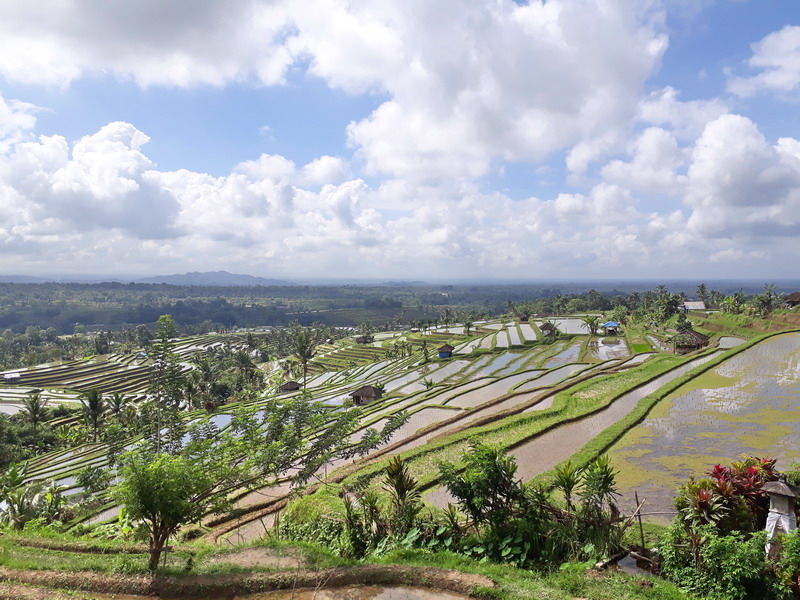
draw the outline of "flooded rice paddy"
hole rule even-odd
[[[624,339],[618,338],[602,338],[589,343],[588,352],[588,356],[600,361],[623,358],[630,354],[627,344]]]
[[[542,365],[546,370],[577,361],[579,357],[582,343],[578,342],[571,345],[554,356],[550,358]]]
[[[689,383],[658,404],[644,421],[625,435],[610,453],[614,466],[620,470],[619,487],[625,495],[622,505],[629,510],[634,489],[647,500],[646,512],[671,512],[675,490],[691,476],[699,476],[716,463],[737,460],[742,453],[778,458],[778,468],[786,468],[792,462],[800,459],[800,334],[792,333],[771,338],[735,356]],[[669,521],[669,515],[651,515],[651,521]]]

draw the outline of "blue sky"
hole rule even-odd
[[[205,0],[111,4],[97,0],[72,1],[0,7],[0,272],[40,275],[144,275],[218,269],[277,277],[476,278],[589,278],[616,272],[625,278],[794,277],[800,218],[800,9],[789,0],[557,0],[526,3],[459,0],[392,2]]]

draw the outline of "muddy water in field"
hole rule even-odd
[[[384,587],[370,586],[349,586],[339,588],[312,590],[288,590],[255,595],[237,596],[234,600],[467,600],[469,596],[447,592],[438,591],[422,588],[399,586]]]
[[[509,345],[509,339],[506,331],[504,330],[497,333],[496,338],[496,347],[503,348],[507,348]]]
[[[492,335],[488,335],[482,339],[479,347],[482,349],[491,349],[493,341],[494,336]]]
[[[570,334],[586,334],[589,332],[584,325],[582,319],[578,318],[555,318],[550,321],[562,332]],[[541,327],[541,322],[538,323]]]
[[[531,325],[527,323],[520,323],[519,327],[522,333],[522,334],[526,341],[532,341],[537,339],[536,333],[533,329]]]
[[[617,338],[613,339],[603,338],[594,342],[594,345],[590,345],[588,355],[596,359],[602,361],[613,359],[617,359],[625,357],[629,355],[628,347],[624,339]]]
[[[533,380],[518,387],[516,391],[526,391],[547,386],[552,385],[572,375],[578,371],[588,366],[584,364],[570,364],[551,371]]]
[[[515,324],[510,324],[507,331],[511,345],[521,345],[522,343],[519,334]]]
[[[739,346],[746,341],[742,338],[729,336],[725,336],[720,338],[718,342],[718,347],[723,349],[727,349]]]
[[[542,365],[546,370],[577,361],[580,354],[581,347],[581,343],[579,342],[573,344],[549,359]]]
[[[622,505],[629,510],[634,489],[647,499],[646,512],[668,512],[672,510],[672,498],[677,487],[692,475],[698,477],[716,463],[737,460],[742,453],[777,458],[779,470],[800,459],[800,333],[773,337],[731,358],[683,387],[657,405],[642,423],[628,432],[610,452],[612,459],[619,472],[620,490],[626,494]],[[653,515],[653,521],[667,521],[670,515]]]
[[[519,467],[518,475],[526,480],[546,471],[568,458],[594,437],[629,413],[641,399],[697,366],[711,360],[713,355],[696,359],[657,378],[651,382],[623,395],[606,408],[581,420],[567,424],[547,432],[512,450],[511,454],[517,459]]]

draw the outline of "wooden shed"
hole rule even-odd
[[[787,308],[793,308],[800,305],[800,292],[795,292],[783,298]]]
[[[707,346],[709,342],[709,337],[691,329],[673,336],[671,340],[676,353],[682,352],[686,352]]]
[[[370,335],[366,335],[368,336],[359,336],[355,338],[356,343],[359,344],[364,345],[372,343],[374,341],[374,337]]]
[[[299,382],[292,380],[287,382],[286,382],[279,387],[279,391],[282,393],[292,392],[300,390],[302,386]]]
[[[366,404],[381,398],[383,394],[383,390],[377,387],[370,385],[365,385],[351,393],[350,396],[353,398],[354,404],[358,406]]]
[[[557,332],[557,329],[552,323],[546,322],[539,326],[539,328],[543,336],[546,337],[555,336]]]
[[[445,344],[437,349],[439,359],[444,359],[451,358],[452,354],[455,349],[454,347],[448,344]]]

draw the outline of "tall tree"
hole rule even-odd
[[[35,433],[37,432],[39,424],[47,420],[47,401],[42,398],[40,393],[32,393],[27,395],[23,402],[21,412],[26,420],[31,424]]]
[[[303,371],[303,388],[305,389],[307,380],[308,364],[315,355],[318,342],[317,336],[313,330],[307,328],[295,327],[293,333],[292,345],[293,347],[293,353],[301,363]]]
[[[107,411],[107,405],[100,392],[97,388],[93,388],[81,394],[80,400],[82,407],[82,412],[85,423],[92,429],[93,435],[93,442],[97,441],[98,432],[105,418]]]

